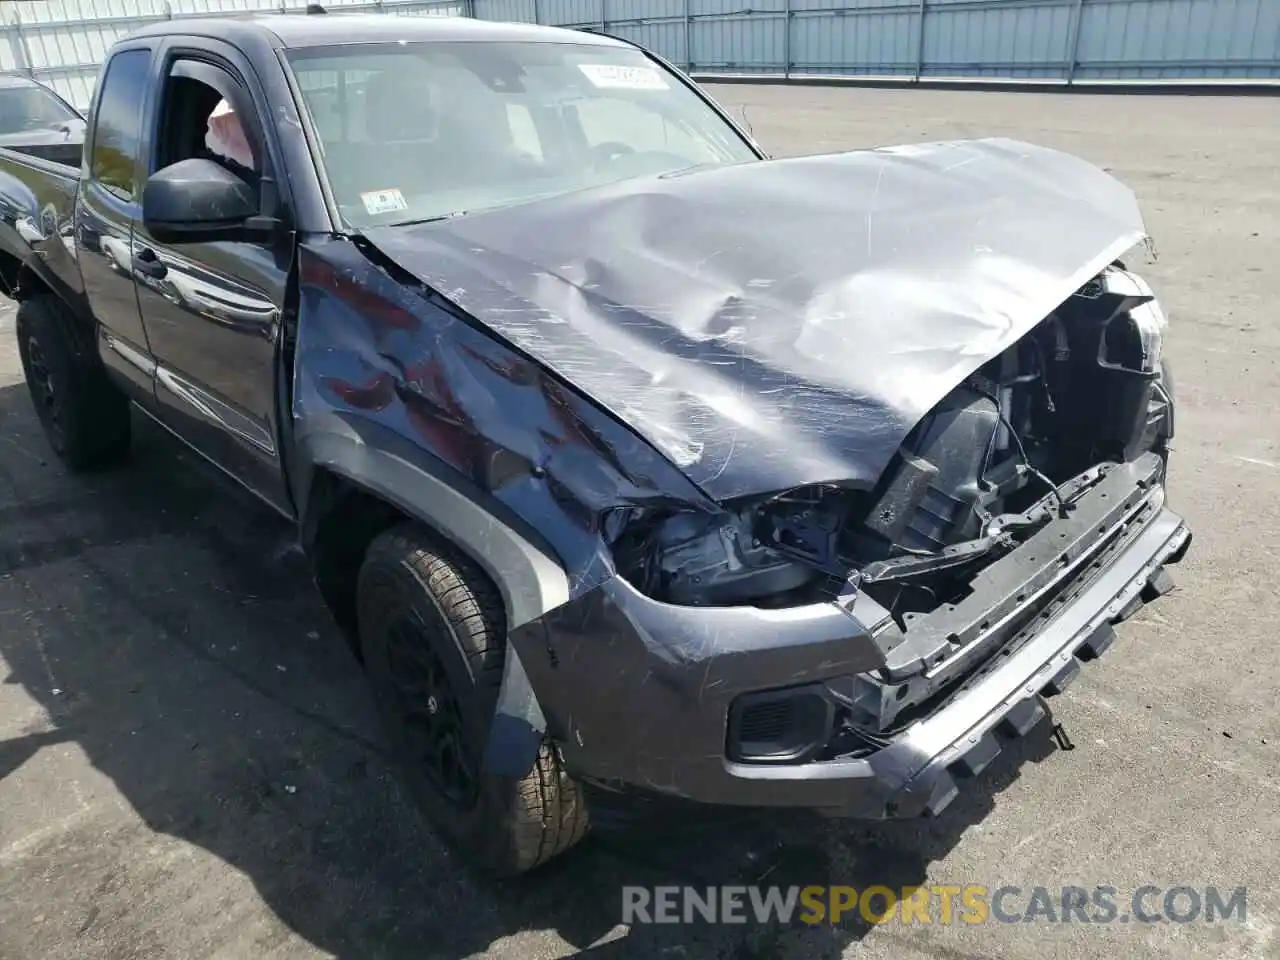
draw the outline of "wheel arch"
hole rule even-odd
[[[340,555],[343,537],[362,553],[374,536],[402,518],[417,521],[475,562],[493,582],[503,597],[508,631],[516,630],[569,600],[569,577],[550,547],[500,503],[455,472],[429,461],[433,458],[376,425],[359,426],[342,419],[340,429],[300,430],[299,440],[307,467],[299,496],[302,544],[315,559],[325,563],[323,554]]]
[[[0,283],[6,296],[16,301],[21,301],[45,294],[60,295],[42,274],[28,262],[6,250],[0,249]]]
[[[502,594],[508,636],[518,628],[540,629],[535,620],[569,600],[569,582],[566,572],[549,548],[491,497],[476,490],[463,478],[423,462],[426,455],[405,444],[398,436],[368,423],[363,431],[342,419],[337,424],[346,429],[300,430],[300,443],[308,469],[299,501],[301,542],[314,566],[318,588],[358,657],[359,649],[356,620],[355,579],[367,547],[379,534],[405,519],[420,522],[437,537],[475,562]],[[486,772],[523,777],[536,762],[548,723],[514,644],[507,643],[501,688],[482,764]]]
[[[0,248],[0,291],[11,299],[17,300],[19,279],[24,266],[22,262],[18,257],[6,250]]]

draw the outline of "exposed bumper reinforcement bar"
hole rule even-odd
[[[1069,604],[1023,645],[979,669],[941,709],[910,727],[891,744],[867,757],[788,767],[731,764],[730,773],[743,781],[791,781],[796,790],[769,790],[771,804],[814,805],[818,792],[832,801],[824,811],[832,815],[865,818],[908,817],[937,814],[958,794],[957,780],[978,775],[1000,752],[1001,740],[1025,736],[1045,715],[1043,697],[1060,693],[1078,673],[1081,662],[1098,658],[1116,638],[1112,624],[1126,618],[1146,599],[1167,591],[1171,583],[1163,565],[1181,559],[1191,535],[1180,516],[1162,507],[1143,531]],[[829,781],[835,789],[820,789],[815,781]]]

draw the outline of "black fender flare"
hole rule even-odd
[[[305,465],[299,492],[308,491],[315,473],[321,469],[386,502],[429,527],[480,565],[500,589],[506,610],[508,632],[543,629],[540,617],[570,600],[569,576],[548,546],[492,497],[473,488],[474,484],[439,464],[428,454],[381,425],[335,414],[306,417],[295,427],[300,461]],[[485,772],[520,777],[532,769],[547,728],[545,716],[514,644],[507,642],[503,678],[483,762]],[[298,499],[304,531],[308,526],[309,495]]]

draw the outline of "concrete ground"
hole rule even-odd
[[[1017,755],[1007,754],[938,821],[925,824],[815,824],[785,813],[745,829],[728,823],[669,837],[592,840],[544,872],[501,886],[475,880],[419,822],[392,778],[358,670],[316,598],[286,528],[253,503],[221,486],[155,432],[142,430],[135,465],[111,475],[73,480],[51,461],[20,382],[9,308],[0,315],[0,958],[292,957],[628,957],[817,958],[1280,957],[1280,659],[1275,654],[1280,553],[1280,327],[1274,315],[1280,288],[1280,99],[717,86],[713,94],[744,113],[760,142],[778,154],[838,150],[901,141],[1002,134],[1069,149],[1113,170],[1139,192],[1161,257],[1145,270],[1168,305],[1180,407],[1171,497],[1197,532],[1176,592],[1123,627],[1120,642],[1054,706],[1076,749],[1058,750],[1042,728]],[[621,884],[753,882],[774,883],[965,883],[1061,886],[1248,886],[1247,921],[1221,924],[1008,925],[777,927],[620,927]]]

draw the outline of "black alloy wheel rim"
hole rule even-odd
[[[57,437],[61,438],[60,400],[40,344],[35,337],[30,337],[27,344],[28,352],[29,381],[40,417]]]
[[[411,762],[422,772],[441,796],[460,809],[468,809],[474,804],[478,782],[474,761],[466,742],[462,713],[442,660],[432,647],[427,628],[416,618],[405,618],[392,626],[388,633],[387,648],[390,682],[397,701],[403,745]]]

